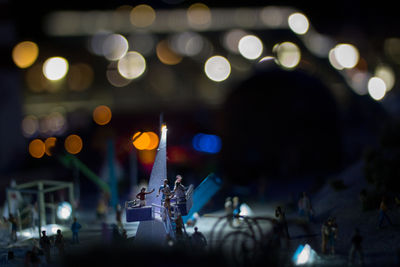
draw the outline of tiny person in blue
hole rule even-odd
[[[77,222],[77,218],[75,217],[74,216],[74,221],[72,225],[71,224],[72,238],[72,244],[76,243],[79,244],[79,240],[78,233],[81,227],[81,225]]]

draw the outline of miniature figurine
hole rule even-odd
[[[313,216],[314,212],[312,207],[311,202],[309,198],[306,193],[307,192],[303,192],[298,202],[299,212],[299,214],[302,218],[303,216],[307,217],[308,220],[311,221],[313,220]]]
[[[46,260],[47,263],[51,262],[50,261],[50,255],[51,243],[49,238],[46,234],[46,231],[42,231],[42,237],[40,239],[40,245],[44,253]]]
[[[160,191],[162,193],[161,206],[164,202],[166,197],[168,196],[168,197],[172,195],[170,188],[168,184],[168,180],[166,178],[163,183],[163,185],[161,185],[158,191],[158,193],[156,197],[158,197],[160,195]]]
[[[185,202],[186,200],[186,187],[182,185],[182,176],[177,174],[175,184],[173,191],[173,195],[174,194],[178,203],[181,202]]]
[[[58,249],[59,255],[61,255],[63,256],[65,251],[64,248],[64,238],[62,234],[60,229],[58,229],[57,232],[55,239],[55,243],[54,243],[56,248]]]
[[[81,225],[77,222],[77,218],[75,217],[74,216],[74,221],[72,225],[71,224],[72,238],[72,244],[76,244],[75,243],[79,244],[79,238],[78,234],[80,229],[81,229]]]
[[[116,220],[118,228],[121,230],[123,229],[122,218],[121,219],[122,215],[122,209],[120,204],[117,204],[116,207]]]
[[[239,216],[241,211],[240,209],[240,205],[239,198],[240,197],[236,196],[232,198],[232,202],[233,214],[235,216]]]
[[[205,237],[202,233],[198,231],[198,227],[194,227],[195,232],[191,235],[190,239],[192,246],[196,249],[204,250],[205,249],[207,245],[207,241]]]
[[[331,252],[331,254],[335,254],[335,242],[337,238],[338,228],[335,218],[331,217],[329,217],[327,221],[324,222],[321,229],[322,239],[322,243],[321,247],[322,253],[326,253],[327,248],[327,244],[329,244]]]
[[[278,221],[279,227],[285,238],[290,239],[290,236],[288,230],[288,225],[286,219],[285,213],[280,206],[277,206],[276,210],[275,211],[275,215],[278,219]]]
[[[168,213],[170,219],[172,217],[171,208],[170,200],[171,200],[169,196],[168,195],[165,199],[164,204],[164,208],[165,208],[167,213]],[[165,220],[167,218],[164,218],[164,222]]]
[[[144,186],[141,190],[141,192],[136,195],[136,198],[140,200],[140,205],[138,206],[142,207],[146,206],[145,195],[152,193],[156,190],[153,187],[152,191],[148,192],[146,192],[146,188]]]
[[[349,255],[349,265],[353,265],[354,264],[355,254],[358,254],[359,258],[360,265],[363,266],[363,259],[362,242],[363,239],[362,236],[361,236],[358,228],[355,228],[354,233],[352,237],[351,242],[352,243]]]
[[[227,197],[225,200],[225,204],[224,204],[226,216],[227,216],[227,219],[230,224],[232,224],[233,214],[233,204],[231,198],[232,197]]]
[[[8,222],[9,221],[11,225],[11,240],[12,242],[16,242],[17,240],[17,219],[13,216],[14,215],[10,213],[9,216]]]
[[[386,202],[386,198],[387,197],[383,196],[380,204],[379,215],[378,227],[376,228],[381,229],[382,227],[382,225],[385,219],[387,221],[389,225],[393,226],[393,225],[388,215],[387,214],[388,209],[387,206]]]
[[[98,204],[96,208],[96,214],[98,219],[103,220],[107,217],[106,216],[108,209],[106,202],[107,201],[103,198],[105,197],[101,197],[98,202]]]

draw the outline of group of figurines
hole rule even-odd
[[[177,174],[173,189],[172,191],[168,184],[168,179],[163,180],[163,185],[160,186],[158,190],[157,197],[161,194],[161,205],[164,205],[165,208],[170,209],[170,203],[172,198],[175,198],[177,203],[184,202],[186,199],[186,192],[187,188],[182,184],[182,176]],[[136,195],[136,197],[139,201],[139,205],[135,206],[142,207],[146,206],[146,195],[149,194],[153,193],[155,191],[154,187],[151,191],[147,192],[145,187],[143,187],[140,192]]]

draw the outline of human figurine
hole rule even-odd
[[[363,240],[362,236],[361,236],[358,228],[355,228],[354,233],[351,240],[351,247],[349,255],[349,265],[354,265],[355,255],[358,254],[359,260],[360,265],[363,266],[363,260],[362,241]]]
[[[277,206],[276,210],[275,211],[275,216],[276,216],[278,220],[278,224],[281,231],[281,232],[285,238],[290,239],[290,236],[288,230],[288,225],[286,219],[285,213],[280,206]]]
[[[121,230],[123,229],[122,218],[122,209],[120,204],[117,204],[116,207],[116,220],[118,228]]]
[[[335,218],[331,217],[329,217],[323,224],[321,228],[322,241],[321,250],[324,255],[327,251],[327,245],[329,244],[331,252],[331,254],[335,254],[335,243],[337,238],[338,230],[338,226],[337,226]]]
[[[72,238],[72,244],[76,244],[75,243],[79,244],[79,230],[81,229],[81,225],[77,222],[77,218],[75,217],[74,216],[74,221],[72,225],[71,224]]]
[[[234,216],[239,216],[241,211],[240,208],[240,203],[239,198],[238,196],[234,196],[232,199],[232,203],[233,213]]]
[[[170,219],[172,217],[171,206],[170,202],[171,198],[168,196],[167,196],[164,201],[164,207],[169,216]]]
[[[309,198],[306,193],[307,192],[303,192],[298,202],[299,211],[299,215],[302,217],[305,216],[310,221],[312,221],[313,217],[313,211],[310,199]]]
[[[42,231],[42,237],[40,239],[40,245],[44,253],[47,264],[48,263],[50,262],[50,255],[51,243],[49,238],[46,234],[46,231]]]
[[[163,185],[160,186],[158,191],[157,198],[160,194],[160,192],[162,193],[161,206],[164,202],[166,197],[168,196],[168,197],[172,195],[171,190],[168,184],[168,180],[166,178],[163,182]]]
[[[98,204],[96,208],[96,214],[98,219],[100,220],[104,220],[106,217],[106,216],[108,209],[106,202],[107,201],[103,198],[105,197],[101,197],[98,202]]]
[[[15,218],[13,214],[9,214],[9,218],[8,221],[10,222],[11,226],[11,242],[16,242],[17,240],[17,221],[16,216]]]
[[[184,226],[182,218],[180,214],[178,214],[175,220],[176,230],[176,235],[177,239],[183,239],[183,228]]]
[[[56,248],[58,249],[59,255],[63,256],[65,251],[64,249],[65,241],[64,243],[64,238],[62,234],[60,229],[58,229],[57,232],[54,243]]]
[[[186,201],[186,188],[182,183],[182,177],[181,175],[177,175],[174,187],[173,192],[178,203]]]
[[[139,191],[141,192],[136,195],[136,198],[140,200],[140,202],[139,206],[142,207],[146,206],[145,196],[148,194],[152,193],[156,190],[153,188],[151,192],[146,192],[146,188],[144,187]]]
[[[36,201],[33,206],[32,204],[31,207],[31,214],[32,218],[31,225],[33,230],[35,230],[38,226],[39,218],[38,209],[38,205]]]
[[[384,221],[386,221],[389,225],[393,226],[393,225],[388,215],[387,214],[388,209],[387,205],[386,198],[387,197],[383,196],[380,205],[379,212],[378,227],[376,228],[381,229]]]
[[[205,249],[207,245],[207,241],[205,237],[202,233],[198,231],[198,227],[194,227],[195,232],[191,235],[190,239],[191,243],[192,246],[196,249],[204,250]]]
[[[227,218],[228,221],[231,225],[233,218],[233,205],[231,197],[226,197],[224,205],[225,209],[225,211]]]

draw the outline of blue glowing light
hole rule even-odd
[[[222,143],[220,137],[219,137],[215,135],[199,133],[200,134],[197,134],[193,137],[192,142],[193,148],[197,151],[214,154],[219,152],[221,148]]]

